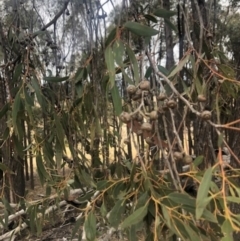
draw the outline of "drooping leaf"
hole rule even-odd
[[[14,129],[16,132],[17,134],[18,132],[18,128],[17,121],[19,110],[20,112],[21,101],[20,90],[15,97],[12,109],[12,120]]]
[[[59,118],[57,114],[54,113],[54,117],[56,128],[56,132],[58,139],[59,143],[61,144],[62,150],[65,150],[65,146],[64,141],[65,135],[64,130],[61,123]]]
[[[10,105],[9,103],[8,103],[4,105],[0,111],[0,119],[4,118],[2,117],[5,116],[7,112],[10,108],[9,109]]]
[[[194,159],[193,163],[195,167],[199,166],[202,162],[204,158],[203,156],[198,156],[198,157]]]
[[[37,99],[39,103],[43,110],[44,112],[44,108],[45,108],[43,96],[40,89],[40,86],[36,77],[34,75],[33,78],[31,80],[32,86],[36,94]]]
[[[154,15],[159,17],[162,18],[169,18],[177,14],[178,13],[174,11],[170,11],[165,9],[158,9],[153,12]]]
[[[145,14],[144,17],[148,20],[153,22],[156,23],[158,22],[157,18],[152,14]]]
[[[16,67],[14,72],[13,81],[16,82],[18,81],[19,77],[21,77],[22,71],[23,66],[22,63],[19,63]]]
[[[113,29],[112,29],[106,40],[105,45],[107,48],[108,46],[109,45],[115,40],[117,31],[117,27]]]
[[[119,116],[122,112],[122,100],[120,96],[118,88],[117,87],[115,83],[113,87],[111,90],[111,94],[113,102],[114,108],[114,110],[117,116]]]
[[[91,211],[86,218],[84,224],[84,230],[86,234],[87,241],[94,241],[96,237],[96,218],[93,212],[94,211]]]
[[[178,31],[177,28],[169,19],[165,18],[164,20],[165,24],[169,26],[169,29],[170,27],[173,31],[177,32]]]
[[[130,59],[130,61],[133,67],[134,76],[134,80],[136,81],[133,81],[137,84],[139,83],[140,79],[138,64],[134,53],[131,48],[127,45],[126,46],[126,50],[128,55]]]
[[[188,194],[182,193],[173,192],[168,195],[168,199],[169,198],[176,203],[182,205],[180,204],[185,205],[187,205],[193,207],[195,207],[196,206],[195,201],[195,199],[194,199],[190,196]]]
[[[125,204],[125,200],[118,200],[115,204],[113,208],[110,212],[108,220],[111,226],[114,227],[118,227],[119,223],[121,222],[122,216],[124,212],[126,203]]]
[[[221,228],[222,232],[224,236],[225,237],[220,240],[222,241],[233,241],[233,235],[232,237],[233,229],[231,223],[227,218],[222,225]]]
[[[150,37],[155,35],[159,33],[159,31],[145,25],[143,25],[139,23],[135,22],[129,22],[131,21],[124,23],[124,28],[128,29],[131,32],[137,35],[145,37]]]
[[[207,205],[211,199],[211,197],[208,197],[208,194],[211,182],[212,174],[212,167],[208,168],[204,174],[203,178],[202,179],[197,193],[196,204],[196,217],[197,219],[201,218],[203,212]]]
[[[169,74],[169,70],[168,70],[164,67],[160,65],[158,65],[158,70],[166,76]]]
[[[190,55],[188,55],[183,59],[182,59],[168,76],[168,78],[170,78],[174,76],[179,72],[180,72],[186,63],[188,62],[189,58]]]
[[[86,75],[83,73],[87,72],[86,68],[84,67],[79,67],[74,77],[75,83],[76,84],[80,82],[81,83],[84,78],[85,80],[84,76],[85,77],[84,75]]]
[[[135,209],[137,209],[145,205],[147,202],[149,198],[149,196],[148,192],[145,192],[142,194],[141,195],[138,199],[138,201],[136,205]]]
[[[129,237],[128,240],[131,241],[136,241],[137,240],[136,229],[136,225],[132,225],[129,230],[128,237]]]
[[[108,46],[106,49],[104,55],[105,53],[105,59],[108,71],[109,77],[109,89],[113,88],[113,87],[115,83],[115,73],[114,56],[113,51],[111,46]]]
[[[218,147],[221,147],[223,143],[224,137],[222,133],[218,136]]]
[[[96,188],[96,184],[93,179],[86,171],[82,170],[81,171],[81,177],[83,180],[85,184],[86,185],[91,187]]]
[[[62,162],[63,154],[63,149],[61,143],[60,143],[58,138],[56,138],[55,151],[56,165],[58,169],[59,170],[60,170]]]
[[[44,77],[43,79],[48,82],[58,83],[61,82],[65,81],[69,79],[69,76],[64,76],[66,77]]]
[[[124,229],[138,223],[147,215],[148,209],[148,205],[148,204],[141,207],[136,210],[123,221],[121,225],[121,228]]]
[[[37,168],[38,173],[41,184],[43,185],[48,178],[49,176],[45,168],[42,158],[41,152],[38,152],[36,156],[36,160]]]
[[[104,201],[103,202],[100,209],[101,215],[104,217],[106,217],[107,213],[107,209]]]
[[[113,46],[113,51],[115,56],[115,60],[117,64],[121,67],[124,67],[123,61],[125,49],[125,47],[122,41],[121,40],[117,40],[117,42],[116,40]]]

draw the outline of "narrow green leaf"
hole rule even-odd
[[[119,116],[122,112],[122,99],[121,99],[119,91],[115,83],[113,87],[111,90],[111,94],[113,102],[114,108],[114,110],[117,116]]]
[[[165,18],[164,21],[166,25],[168,25],[169,28],[176,32],[178,31],[177,28],[169,19]]]
[[[234,203],[240,203],[240,198],[238,197],[230,196],[228,196],[226,197],[227,201]]]
[[[232,237],[233,231],[233,229],[231,223],[227,218],[222,225],[221,228],[222,232],[224,236],[225,237],[220,240],[222,241],[233,241],[233,235]]]
[[[218,147],[222,147],[224,137],[222,133],[218,136]]]
[[[56,128],[56,134],[58,138],[59,143],[61,144],[62,150],[66,151],[65,150],[65,142],[64,144],[65,133],[59,118],[58,115],[54,113],[54,117]]]
[[[6,115],[7,112],[10,108],[9,109],[10,105],[9,103],[8,103],[4,105],[0,111],[0,119],[2,119],[2,117]]]
[[[121,70],[125,81],[129,84],[134,84],[134,83],[131,78],[127,75],[123,67]]]
[[[193,163],[195,167],[199,166],[202,162],[204,158],[203,156],[199,156],[196,158],[195,159],[193,162]]]
[[[131,32],[137,35],[145,37],[150,37],[155,35],[159,33],[159,31],[145,25],[140,24],[140,23],[135,22],[131,22],[129,21],[124,24],[124,28],[128,29]]]
[[[196,201],[196,217],[197,219],[201,218],[203,212],[206,206],[209,202],[211,199],[211,197],[208,197],[208,192],[210,187],[212,175],[212,167],[208,168],[204,174],[204,175],[201,181],[198,191]]]
[[[104,217],[106,217],[107,213],[107,209],[104,201],[103,202],[100,209],[101,215]]]
[[[109,186],[109,182],[106,180],[100,180],[102,181],[98,181],[97,184],[97,190],[101,191],[105,189]]]
[[[134,53],[132,49],[127,45],[126,46],[126,50],[128,55],[130,59],[131,64],[132,64],[134,75],[135,84],[138,84],[140,80],[139,70],[137,61]]]
[[[136,225],[132,225],[129,230],[128,237],[129,237],[128,240],[131,241],[136,241],[137,240],[136,229]]]
[[[37,99],[39,103],[43,110],[44,110],[45,105],[44,107],[44,105],[43,96],[40,89],[40,86],[36,77],[34,75],[31,81],[32,85],[32,86],[36,94]]]
[[[178,72],[180,72],[186,63],[188,62],[189,58],[190,55],[187,55],[184,59],[179,62],[178,64],[169,75],[168,78],[175,76]]]
[[[145,14],[144,17],[148,20],[153,22],[156,23],[158,22],[157,18],[152,14]]]
[[[170,11],[165,9],[158,9],[153,12],[154,15],[159,17],[162,18],[169,18],[177,14],[178,13],[174,11]]]
[[[93,212],[94,211],[91,211],[86,218],[84,224],[84,228],[86,235],[87,241],[94,241],[96,237],[96,218]]]
[[[69,76],[65,76],[67,77],[44,77],[43,79],[48,82],[52,82],[57,83],[65,81],[69,79]]]
[[[121,228],[124,229],[128,227],[138,223],[143,220],[143,218],[147,215],[148,209],[148,204],[144,206],[140,208],[139,208],[136,210],[123,221],[121,225]]]
[[[108,45],[109,45],[115,40],[117,31],[117,28],[113,28],[107,38],[105,44],[106,47],[108,47]]]
[[[61,144],[58,139],[59,138],[56,138],[55,151],[56,165],[58,170],[60,170],[62,162],[63,154],[63,149]]]
[[[105,51],[105,59],[109,75],[109,89],[112,89],[115,83],[115,74],[114,55],[112,49],[112,47],[110,46],[108,46]]]
[[[141,195],[138,199],[135,209],[139,209],[141,207],[145,205],[149,198],[149,195],[147,191],[142,194]]]
[[[72,230],[71,239],[69,240],[72,240],[75,236],[77,232],[78,232],[81,227],[82,229],[82,220],[80,217],[75,224],[73,229]]]
[[[41,184],[43,185],[45,182],[45,180],[47,180],[49,176],[46,170],[43,162],[41,153],[39,151],[36,156],[36,160],[37,168]]]
[[[121,40],[117,40],[117,42],[116,40],[113,46],[113,51],[115,56],[115,60],[116,62],[121,68],[124,67],[123,61],[125,49],[125,47],[122,41]]]
[[[17,122],[18,114],[20,109],[21,103],[21,101],[20,90],[15,97],[12,109],[12,120],[14,129],[16,132],[17,133],[18,133]]]
[[[91,187],[96,188],[96,184],[93,179],[88,173],[83,170],[81,170],[81,176],[85,183],[87,185]]]
[[[75,83],[76,84],[82,81],[83,76],[84,72],[85,67],[84,69],[84,67],[79,67],[74,77]]]
[[[125,204],[126,206],[125,200],[118,200],[115,204],[113,208],[110,212],[110,214],[108,220],[111,226],[116,227],[118,227],[119,223],[121,222],[122,216],[125,210]]]
[[[25,87],[24,90],[24,98],[26,102],[29,106],[34,106],[34,97],[33,96],[35,95],[30,96],[28,91]]]
[[[168,70],[162,66],[160,65],[158,65],[158,70],[166,76],[170,75],[169,74],[169,70]]]
[[[196,206],[195,201],[195,199],[191,198],[188,194],[182,193],[173,192],[168,195],[168,199],[169,198],[177,204],[184,205],[184,204],[189,206],[194,207]]]
[[[21,63],[17,65],[15,69],[13,78],[13,82],[16,82],[14,83],[18,82],[19,78],[20,76],[21,78],[22,72],[22,67],[23,67],[22,63]]]

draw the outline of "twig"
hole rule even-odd
[[[42,27],[40,31],[44,31],[52,25],[56,23],[59,17],[64,13],[67,8],[68,4],[69,4],[70,0],[66,0],[64,3],[63,7],[55,16],[51,21]],[[38,30],[37,32],[33,33],[32,38],[34,38],[38,36],[39,32]]]

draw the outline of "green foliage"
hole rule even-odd
[[[52,70],[43,68],[43,62],[47,62],[30,43],[25,43],[28,36],[20,27],[20,33],[11,27],[6,35],[7,42],[5,53],[13,52],[4,65],[9,72],[0,84],[7,100],[0,99],[1,141],[1,159],[0,168],[3,173],[3,193],[11,191],[8,196],[16,196],[12,179],[5,179],[19,174],[27,160],[30,156],[36,164],[39,181],[45,189],[46,197],[38,202],[23,202],[26,222],[32,232],[40,236],[45,221],[55,220],[61,209],[60,204],[72,204],[76,211],[81,213],[75,221],[72,233],[72,239],[82,232],[87,240],[96,240],[99,235],[97,227],[114,228],[130,240],[137,240],[139,231],[146,234],[146,240],[173,240],[174,235],[184,240],[233,240],[232,233],[239,230],[240,216],[232,212],[231,206],[240,203],[240,190],[238,182],[239,170],[223,160],[222,154],[215,156],[215,147],[221,148],[230,146],[230,150],[238,140],[239,120],[238,110],[239,84],[236,78],[238,71],[231,62],[228,55],[209,42],[205,35],[200,38],[192,39],[193,43],[176,65],[167,69],[158,62],[156,51],[169,51],[167,41],[159,47],[157,41],[166,38],[164,26],[168,27],[174,42],[176,37],[176,12],[149,5],[143,7],[139,2],[139,11],[135,21],[128,20],[113,28],[106,38],[100,39],[96,28],[96,36],[89,32],[87,34],[93,38],[85,45],[80,57],[76,46],[71,55],[71,67],[76,64],[76,72],[71,68],[52,62]],[[60,51],[59,46],[39,36],[39,52],[51,52],[56,60]],[[236,22],[237,14],[227,27],[234,58],[238,58],[238,47],[234,44],[235,38],[232,34],[237,27]],[[6,198],[0,197],[5,208],[4,221],[0,218],[1,225],[6,228],[9,216],[15,212]],[[85,19],[91,28],[98,19],[91,17]],[[211,121],[201,115],[210,108]],[[68,165],[68,173],[64,177],[60,170]],[[137,90],[132,93],[126,91],[129,84]],[[122,118],[123,111],[129,113],[129,121]],[[148,130],[143,128],[142,122],[150,123]],[[199,154],[195,159],[191,161],[190,153]],[[192,185],[196,193],[192,193],[186,188]],[[198,96],[203,94],[206,100],[200,101]],[[71,191],[77,191],[82,194],[74,196]],[[145,78],[147,87],[140,86]],[[49,206],[53,209],[52,214],[48,216]],[[199,29],[193,29],[195,34],[200,35]],[[80,31],[76,25],[73,32]],[[188,137],[183,130],[183,126],[188,132]],[[186,157],[190,157],[190,162],[186,163]],[[174,100],[174,107],[168,104]],[[152,112],[157,112],[156,116],[152,117]],[[167,95],[160,99],[160,94]],[[181,157],[176,158],[176,151]]]

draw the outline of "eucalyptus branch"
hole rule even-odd
[[[168,77],[164,75],[164,74],[159,71],[158,70],[149,52],[147,50],[146,55],[147,55],[152,68],[155,74],[159,77],[163,78],[163,79],[169,86],[172,90],[174,94],[186,104],[191,111],[193,113],[197,115],[198,116],[200,116],[201,113],[194,109],[190,103],[189,102],[189,101],[184,98],[178,91],[174,86],[172,82],[168,79]],[[160,80],[156,80],[160,83],[161,85],[161,81]]]
[[[35,32],[34,34],[33,32],[32,38],[34,38],[38,36],[41,30],[42,31],[44,31],[51,26],[51,25],[56,24],[57,21],[60,17],[65,11],[67,8],[70,1],[71,0],[66,0],[64,3],[63,7],[62,8],[55,16],[52,20],[41,28],[40,31]]]
[[[204,25],[202,15],[200,10],[199,5],[197,1],[198,0],[194,0],[194,4],[196,8],[198,15],[200,26],[199,41],[199,47],[198,52],[200,56],[202,52],[203,39],[203,35]]]
[[[178,189],[178,186],[176,182],[175,183],[175,179],[172,168],[168,159],[167,155],[166,155],[162,145],[161,139],[158,130],[157,133],[157,137],[160,144],[160,148],[162,153],[165,164],[167,164],[168,169],[163,171],[160,171],[160,173],[170,173],[170,175],[173,181],[175,188]],[[155,122],[155,128],[157,131],[157,122]]]
[[[167,157],[166,161],[167,159],[167,163],[169,170],[174,171],[175,175],[173,175],[172,178],[173,178],[172,180],[176,189],[182,192],[182,188],[180,180],[177,169],[175,161],[173,156],[172,145],[171,147],[170,142],[171,144],[168,132],[168,128],[166,118],[164,114],[162,117],[164,125],[165,134],[167,138],[167,142],[169,143],[169,150],[171,158],[171,161],[172,165],[170,165],[170,162],[169,162]],[[174,177],[175,176],[175,179]]]
[[[173,129],[173,132],[177,140],[179,147],[181,150],[181,151],[185,150],[183,148],[182,142],[178,134],[178,131],[176,130],[176,126],[174,118],[174,114],[172,110],[170,108],[170,112]]]

